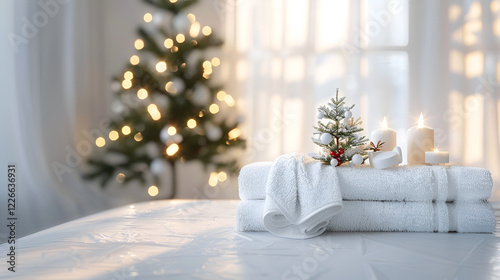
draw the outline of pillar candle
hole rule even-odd
[[[384,117],[381,129],[374,130],[371,134],[370,141],[377,145],[378,141],[385,142],[382,146],[381,151],[392,151],[396,146],[396,131],[392,129],[388,128],[386,117]]]
[[[408,143],[407,150],[407,154],[408,164],[411,165],[425,164],[425,152],[433,151],[434,147],[434,129],[424,126],[424,122],[422,112],[418,122],[418,126],[415,126],[408,129],[407,136]]]

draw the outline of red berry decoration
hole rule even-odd
[[[339,158],[337,158],[338,164],[337,166],[340,166],[341,164],[341,159]]]
[[[335,152],[333,151],[331,151],[330,154],[332,156],[334,156]]]
[[[343,148],[339,148],[338,153],[342,155],[343,153],[344,155],[344,149]]]
[[[331,150],[330,155],[335,158],[339,157],[339,154],[337,152],[333,151],[332,151]]]

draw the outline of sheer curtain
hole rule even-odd
[[[99,61],[98,43],[101,37],[98,18],[90,16],[99,12],[99,1],[26,1],[11,0],[2,2],[1,21],[2,34],[9,34],[2,39],[0,49],[3,55],[2,83],[5,87],[2,94],[1,110],[2,118],[2,165],[5,169],[8,163],[15,163],[17,167],[17,191],[16,195],[17,231],[18,237],[105,208],[110,203],[103,200],[97,191],[83,182],[78,171],[86,143],[82,139],[82,129],[86,127],[98,127],[98,122],[105,116],[101,94],[102,79],[101,66],[94,63]],[[2,205],[7,201],[5,189],[1,193]],[[6,183],[6,172],[2,172],[2,181]],[[5,235],[5,226],[1,231]],[[3,208],[1,214],[6,214]]]
[[[500,200],[500,132],[499,128],[500,110],[499,92],[500,72],[499,42],[500,38],[500,1],[456,1],[360,0],[354,1],[334,0],[274,0],[232,1],[220,1],[226,28],[226,55],[231,62],[226,69],[226,78],[232,82],[231,91],[239,93],[241,110],[246,112],[246,131],[249,142],[248,161],[271,160],[281,154],[294,151],[309,152],[318,150],[310,139],[316,119],[316,108],[327,101],[338,87],[350,103],[356,104],[354,116],[362,116],[366,135],[378,127],[383,117],[387,115],[389,126],[398,131],[398,144],[406,149],[406,130],[415,124],[421,111],[425,117],[426,124],[436,130],[436,147],[450,152],[450,161],[491,169],[495,183],[493,200]]]

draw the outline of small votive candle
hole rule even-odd
[[[425,163],[429,164],[434,165],[445,163],[449,163],[449,152],[441,151],[440,152],[437,148],[432,152],[425,152]]]

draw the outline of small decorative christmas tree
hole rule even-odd
[[[344,163],[352,161],[353,164],[358,165],[362,163],[367,156],[366,149],[367,151],[366,142],[369,140],[364,136],[359,136],[355,134],[364,130],[358,126],[362,123],[360,118],[354,120],[351,110],[355,105],[349,106],[345,106],[345,97],[338,98],[339,90],[337,89],[335,98],[331,99],[327,106],[322,106],[318,108],[318,125],[313,127],[317,130],[314,134],[320,135],[316,138],[312,138],[313,142],[323,148],[320,154],[316,159],[333,166],[338,166]]]

